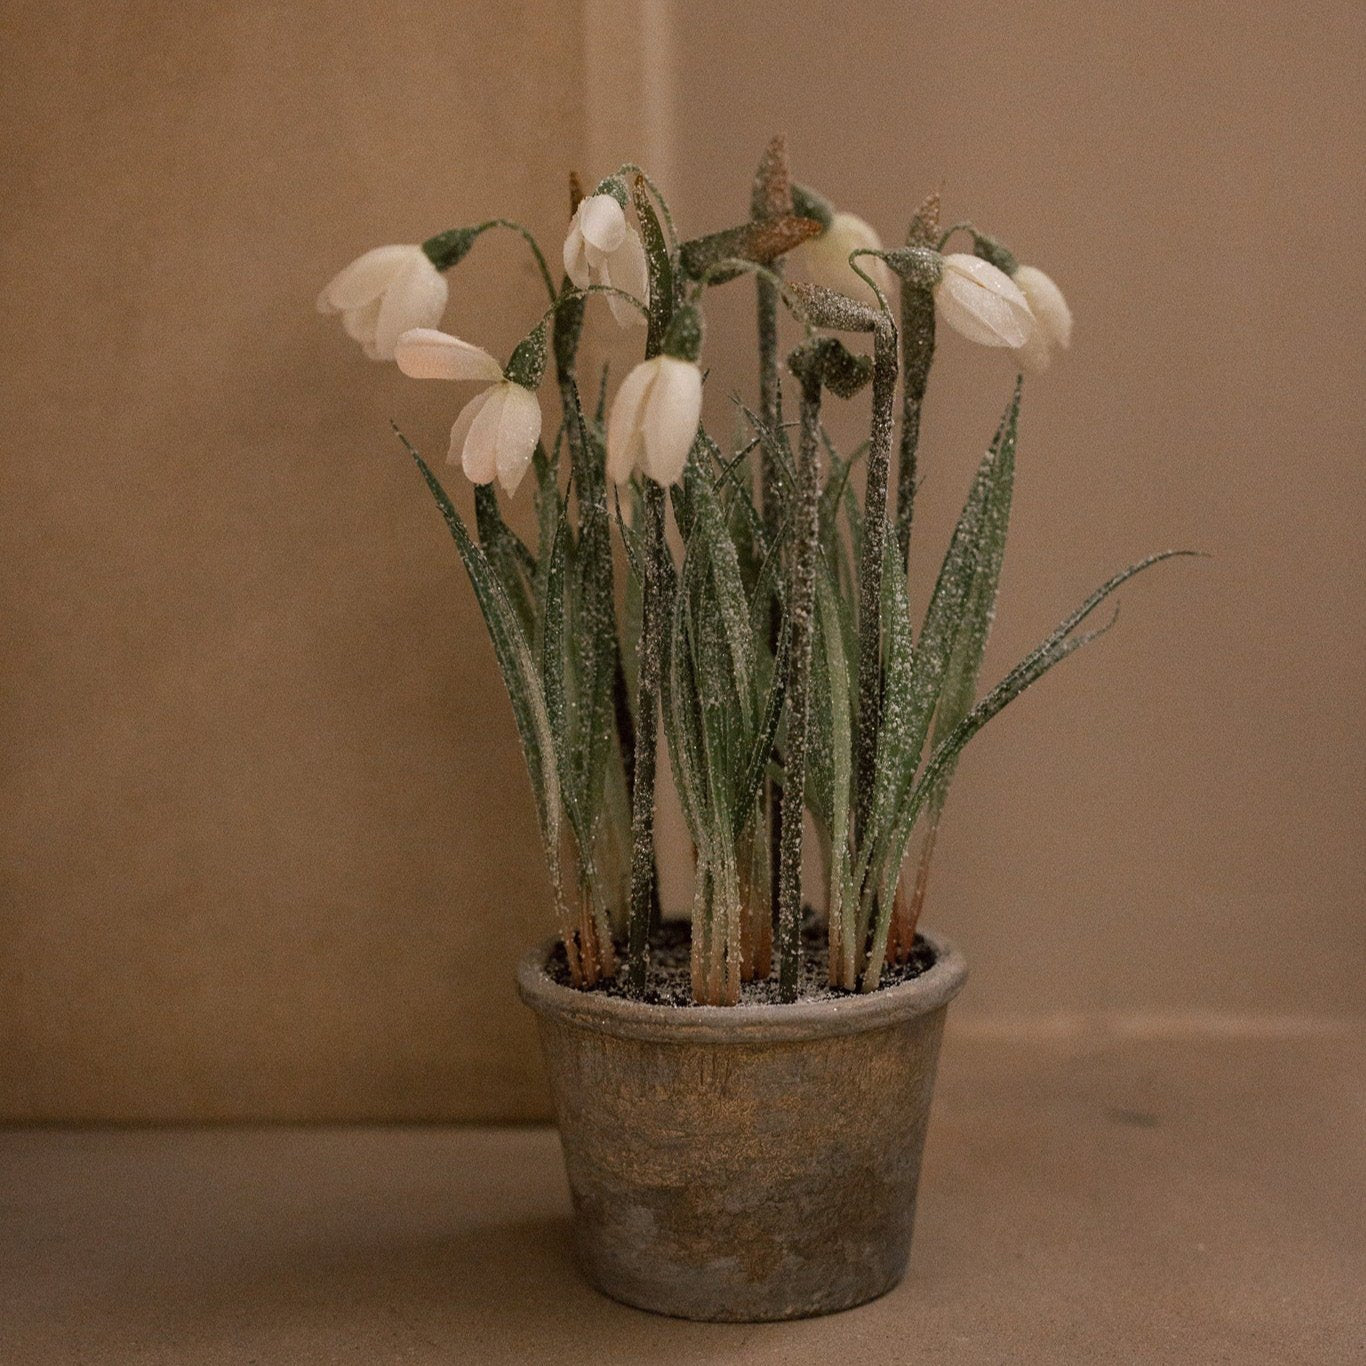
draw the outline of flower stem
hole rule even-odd
[[[901,287],[901,358],[903,376],[902,413],[897,484],[896,527],[902,564],[908,563],[917,476],[917,456],[922,408],[935,346],[935,319],[933,293],[921,286],[903,280]]]
[[[781,806],[781,841],[779,871],[779,920],[778,951],[780,1001],[796,1001],[799,983],[801,947],[801,878],[806,761],[809,721],[816,561],[819,548],[819,481],[818,458],[821,388],[821,378],[813,365],[802,376],[801,430],[797,469],[798,482],[794,531],[794,560],[789,602],[791,641],[788,686],[789,711],[785,773]]]
[[[644,481],[643,504],[645,552],[643,606],[632,793],[632,845],[627,984],[632,994],[644,994],[648,962],[648,939],[655,874],[654,826],[657,730],[665,619],[667,609],[663,556],[667,555],[664,530],[665,498],[663,487],[648,478]]]
[[[648,943],[652,898],[658,894],[654,834],[658,715],[667,622],[670,613],[668,551],[665,533],[666,504],[663,486],[646,476],[643,481],[644,554],[641,631],[632,802],[632,854],[629,902],[627,987],[632,996],[644,995],[648,969]],[[673,310],[672,297],[659,298],[657,272],[651,271],[651,306],[647,311],[646,359],[660,355]],[[649,207],[642,194],[637,198],[638,211],[644,219]],[[662,252],[662,245],[656,241],[652,245]]]
[[[739,884],[743,923],[741,950],[743,979],[763,981],[770,976],[772,953],[772,904],[769,857],[767,809],[761,798],[756,800],[754,812],[738,850]]]
[[[859,572],[859,611],[858,707],[855,749],[855,820],[856,846],[863,838],[870,812],[880,725],[881,677],[880,621],[890,449],[893,423],[893,405],[898,374],[896,329],[884,314],[874,333],[872,417],[869,446],[863,534]]]
[[[924,837],[904,935],[907,956],[913,947],[916,929],[925,898],[929,871],[935,846],[939,819],[938,812],[933,812]]]
[[[483,222],[471,228],[458,228],[436,235],[423,244],[424,249],[438,270],[448,270],[460,262],[470,249],[475,239],[489,229],[497,227],[510,230],[521,236],[531,250],[549,297],[553,305],[557,297],[553,280],[543,253],[533,234],[523,225],[513,220],[495,218]]]
[[[772,433],[778,430],[779,383],[777,317],[783,264],[780,256],[770,264],[771,277],[756,276],[757,323],[759,354],[760,414]],[[767,147],[756,172],[751,195],[751,219],[759,221],[793,214],[792,194],[785,138],[776,134]],[[776,530],[776,519],[771,526],[767,524],[774,499],[768,495],[773,487],[772,457],[766,455],[764,461],[764,509],[767,531],[772,535]]]
[[[579,518],[579,538],[584,564],[596,568],[590,579],[585,579],[585,607],[596,623],[597,639],[606,642],[596,663],[611,674],[608,687],[629,793],[631,789],[635,740],[620,653],[611,570],[612,558],[604,474],[586,440],[586,426],[576,375],[576,360],[586,302],[566,278],[552,315],[554,319],[553,348]],[[616,971],[610,926],[604,916],[584,913],[582,934],[602,941],[593,953],[584,957],[587,964],[598,963],[606,976]],[[588,905],[589,888],[584,889],[584,906]]]
[[[898,471],[896,524],[902,564],[908,564],[917,477],[917,457],[921,415],[935,344],[935,315],[932,289],[902,276],[900,295],[903,400]],[[936,190],[924,200],[908,226],[906,241],[908,247],[927,247],[933,244],[939,231],[940,195]]]
[[[778,316],[783,268],[782,258],[773,260],[767,273],[755,275],[759,370],[759,413],[771,436],[760,444],[760,507],[765,540],[770,547],[778,544],[782,522],[781,489],[782,472],[777,450],[781,426],[781,405],[778,360]],[[757,221],[793,213],[790,171],[785,137],[780,133],[772,138],[759,164],[751,193],[751,218]],[[762,810],[766,815],[769,886],[778,886],[781,854],[781,785],[770,778],[765,781]],[[770,651],[776,653],[780,627],[778,603],[771,602],[767,639]]]

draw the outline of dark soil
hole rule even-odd
[[[646,990],[642,1000],[647,1004],[693,1007],[690,974],[690,927],[687,921],[666,921],[651,939]],[[809,916],[803,930],[803,947],[798,1000],[805,1002],[837,999],[853,994],[827,985],[828,958],[825,925]],[[933,950],[923,937],[917,934],[909,961],[884,967],[878,990],[909,981],[926,971],[935,962]],[[774,975],[767,980],[742,983],[740,1004],[778,1004],[778,988],[775,963]],[[547,965],[548,975],[559,985],[571,986],[564,946],[558,943]],[[623,999],[628,995],[619,975],[588,990]]]

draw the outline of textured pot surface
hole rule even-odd
[[[945,1012],[967,975],[962,956],[941,938],[926,936],[937,954],[934,967],[910,982],[866,995],[788,1005],[717,1007],[651,1006],[559,986],[543,970],[551,944],[527,954],[519,968],[520,995],[537,1014],[575,1209],[574,1240],[585,1271],[596,1286],[615,1299],[653,1311],[695,1319],[749,1321],[803,1317],[851,1307],[889,1290],[903,1276],[909,1251],[920,1163]]]

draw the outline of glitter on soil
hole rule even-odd
[[[693,1007],[690,978],[690,937],[688,921],[666,921],[650,940],[649,968],[643,1004]],[[804,928],[798,1000],[804,1002],[831,1000],[853,994],[827,985],[827,948],[825,926],[808,916]],[[922,936],[917,935],[909,961],[884,967],[878,991],[910,981],[934,965],[934,952]],[[777,1004],[779,1000],[776,969],[769,980],[742,983],[740,1005]],[[549,976],[561,986],[571,985],[563,945],[557,944],[546,967]],[[621,977],[602,982],[590,990],[619,998],[628,997]]]

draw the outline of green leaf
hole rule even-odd
[[[537,618],[533,585],[537,567],[536,559],[502,518],[494,485],[475,486],[476,526],[481,546],[512,601],[524,633],[530,641],[534,637]]]
[[[994,615],[1009,523],[1012,499],[1019,393],[1019,384],[1000,436],[998,465],[983,516],[976,566],[953,649],[947,667],[936,714],[931,749],[935,749],[949,736],[972,708],[984,653]],[[930,810],[936,815],[942,808],[954,768],[950,763],[929,798]]]
[[[687,639],[688,604],[692,594],[692,582],[697,573],[697,562],[685,556],[682,574],[672,598],[669,657],[662,678],[662,708],[671,763],[680,800],[693,842],[703,852],[709,846],[707,808],[704,796],[704,776],[703,743],[696,682],[693,676],[691,655]]]
[[[917,735],[917,706],[910,615],[905,572],[894,537],[889,534],[884,539],[884,561],[882,579],[882,637],[884,644],[884,685],[877,745],[876,771],[865,842],[867,848],[875,851],[892,822],[897,794],[918,766],[921,740]]]
[[[945,673],[959,633],[981,555],[986,510],[1003,470],[1008,480],[1013,470],[1015,430],[1019,391],[981,463],[942,564],[919,637],[909,658],[903,653],[888,659],[872,813],[858,857],[856,880],[869,893],[882,879],[894,828],[894,813],[900,808],[915,779],[931,720],[941,696]],[[884,576],[903,589],[892,616],[900,612],[904,603],[905,570],[894,538],[888,537]]]
[[[548,557],[541,648],[541,676],[547,714],[561,769],[567,773],[570,766],[565,759],[569,748],[566,717],[567,710],[565,672],[565,592],[568,528],[566,519],[560,518]]]
[[[942,742],[938,744],[921,777],[909,795],[898,818],[895,838],[896,866],[900,864],[920,809],[947,769],[955,763],[963,748],[987,723],[1055,665],[1105,632],[1113,622],[1079,637],[1071,634],[1100,604],[1127,581],[1156,564],[1172,558],[1195,556],[1198,552],[1173,549],[1148,556],[1116,574],[1098,588],[1037,647],[1018,664],[968,713]]]
[[[617,629],[612,548],[604,478],[605,458],[596,433],[584,418],[576,383],[566,385],[571,407],[565,418],[577,429],[576,460],[573,475],[579,514],[579,534],[572,581],[574,633],[568,644],[576,678],[576,738],[571,757],[573,783],[590,830],[601,805],[606,764],[611,750],[613,723],[612,690],[615,670]]]
[[[781,426],[776,430],[770,428],[763,418],[742,402],[737,400],[738,406],[760,440],[761,447],[776,463],[781,474],[781,486],[776,490],[780,502],[785,506],[795,485],[795,466],[785,433]]]
[[[533,458],[533,470],[537,483],[535,499],[538,532],[537,541],[536,571],[532,582],[534,619],[533,630],[529,637],[534,652],[538,657],[542,648],[541,631],[545,616],[550,554],[563,512],[557,481],[557,459],[547,459],[539,446]]]
[[[741,776],[736,792],[736,826],[734,837],[738,841],[754,801],[762,786],[775,740],[783,708],[790,648],[790,625],[785,617],[782,622],[775,661],[759,724],[749,749],[749,756],[741,770]]]
[[[733,670],[735,692],[743,699],[749,699],[754,668],[753,642],[750,628],[749,611],[735,549],[725,526],[720,507],[707,476],[691,459],[685,470],[685,484],[693,514],[693,525],[689,540],[689,550],[699,549],[705,557],[714,589],[714,605],[724,629],[725,649],[721,656],[698,662],[701,669],[718,667],[722,658],[728,656]]]
[[[816,584],[818,646],[814,656],[827,692],[830,758],[828,827],[830,852],[829,911],[832,924],[840,928],[845,960],[853,963],[858,930],[852,912],[857,898],[851,875],[853,744],[853,694],[848,662],[856,645],[845,626],[844,613],[829,566],[819,566]]]
[[[725,630],[704,587],[695,611],[690,615],[688,638],[701,705],[700,712],[707,799],[707,822],[712,832],[711,851],[715,859],[724,858],[724,841],[719,838],[723,831],[728,841],[734,841],[731,796],[734,785],[732,773],[732,748],[739,700],[724,670],[708,666],[725,648]],[[710,576],[701,576],[698,583],[705,586]]]
[[[512,707],[532,787],[547,860],[557,897],[561,895],[559,853],[561,795],[552,730],[536,665],[512,603],[486,557],[473,540],[445,490],[415,448],[395,429],[402,444],[416,463],[443,516],[455,542],[481,610]]]
[[[649,290],[649,309],[647,355],[657,354],[667,331],[675,306],[675,287],[673,267],[668,245],[642,175],[636,175],[632,187],[632,197],[641,229],[641,238],[646,254]]]

